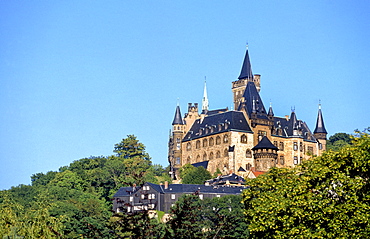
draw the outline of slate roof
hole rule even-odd
[[[240,75],[239,75],[238,79],[253,79],[253,77],[251,65],[249,57],[248,49],[247,48],[244,60],[241,71]]]
[[[138,191],[142,187],[121,187],[114,195],[113,197],[116,197],[129,196]]]
[[[175,115],[172,125],[177,124],[181,124],[182,126],[183,122],[181,115],[180,107],[178,105],[176,108]]]
[[[206,116],[203,120],[198,118],[194,123],[191,128],[185,136],[183,141],[187,141],[202,137],[206,135],[211,135],[223,132],[232,131],[252,132],[250,127],[242,112],[234,111],[227,111],[227,112],[216,114]]]
[[[252,150],[261,149],[271,149],[278,150],[278,149],[275,145],[274,146],[271,142],[265,135],[258,144],[252,148]]]
[[[245,179],[243,177],[239,176],[234,173],[230,173],[232,174],[219,176],[216,178],[205,181],[211,185],[223,185],[227,183],[227,181],[231,184],[236,184],[240,183],[243,184],[245,183]],[[245,173],[245,170],[244,171]]]
[[[150,186],[155,190],[160,193],[168,194],[173,193],[189,193],[189,194],[197,192],[202,193],[226,194],[237,194],[241,193],[242,190],[246,188],[238,186],[240,187],[234,186],[236,187],[228,186],[230,187],[222,186],[218,187],[194,184],[169,184],[167,189],[164,188],[164,185],[160,185],[149,183],[145,183]]]
[[[219,113],[223,113],[229,110],[228,109],[226,106],[226,108],[213,110],[208,111],[205,113],[209,116],[210,115],[218,114]]]
[[[315,133],[323,133],[327,134],[327,132],[324,125],[324,122],[321,110],[321,105],[319,105],[319,109],[318,114],[316,125],[314,132]]]
[[[258,119],[259,118],[267,119],[267,113],[262,100],[260,96],[254,83],[255,82],[248,82],[245,90],[243,96],[245,100],[245,102],[241,104],[240,105],[238,110],[240,111],[244,107],[250,118],[251,118],[252,113],[256,113]]]
[[[301,120],[298,120],[296,116],[295,112],[292,112],[291,117],[287,120],[286,118],[282,117],[275,117],[273,118],[274,122],[274,126],[276,130],[281,129],[283,135],[279,135],[275,132],[274,131],[272,135],[276,136],[285,137],[300,137],[304,139],[309,141],[316,142],[316,138],[314,137],[306,123]],[[299,135],[294,135],[294,127],[299,133]]]
[[[199,162],[192,164],[190,165],[193,165],[195,167],[205,167],[203,168],[207,169],[209,161],[201,161],[203,162]]]

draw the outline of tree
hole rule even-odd
[[[338,151],[339,149],[348,145],[351,144],[351,135],[346,133],[337,133],[329,137],[329,139],[327,142],[327,149],[330,150]]]
[[[212,178],[212,174],[203,167],[201,166],[199,167],[194,167],[189,170],[182,179],[182,183],[185,184],[203,184],[204,182],[205,181]]]
[[[110,220],[110,225],[114,233],[116,238],[154,239],[161,238],[171,238],[170,233],[166,224],[159,222],[155,219],[149,217],[147,212],[136,212],[138,213],[131,214],[119,213],[114,215]]]
[[[370,197],[369,193],[370,185],[370,138],[368,133],[358,133],[358,137],[353,138],[352,144],[343,148],[336,152],[332,151],[325,152],[322,156],[304,162],[300,165],[293,169],[273,168],[267,173],[247,182],[251,189],[244,190],[243,197],[246,219],[250,222],[249,229],[252,235],[257,238],[362,238],[368,238],[370,234],[370,226],[367,221],[370,216]]]
[[[211,179],[213,177],[212,176],[209,171],[208,171],[203,167],[196,167],[190,164],[186,164],[180,168],[179,171],[179,175],[182,180],[182,183],[187,184],[203,184],[205,180]]]
[[[181,239],[202,238],[204,233],[203,232],[204,225],[202,219],[202,206],[201,201],[197,195],[182,195],[172,208],[170,212],[172,215],[172,219],[167,223],[173,231],[173,238]]]
[[[171,209],[172,219],[166,224],[170,227],[169,230],[172,234],[170,238],[247,238],[249,234],[248,233],[247,225],[244,219],[242,199],[241,195],[229,195],[218,198],[218,197],[201,200],[198,195],[183,195]]]

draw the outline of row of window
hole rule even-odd
[[[221,137],[219,136],[217,136],[215,141],[213,137],[211,137],[208,139],[203,139],[201,145],[201,140],[197,140],[195,146],[196,149],[200,149],[202,144],[202,148],[203,147],[213,146],[216,142],[216,145],[220,145],[221,143]],[[243,143],[247,143],[247,137],[244,133],[242,136],[241,134],[240,142]],[[229,137],[228,135],[224,135],[223,138],[223,143],[229,143]],[[187,151],[190,151],[192,148],[191,142],[188,142],[186,147]]]
[[[141,194],[141,199],[155,199],[155,194]]]
[[[214,156],[214,153],[212,152],[210,152],[208,156],[210,157],[207,157],[207,153],[204,153],[202,159],[201,161],[201,157],[199,154],[196,158],[196,162],[207,161],[207,160],[211,160],[215,158],[221,158],[221,152],[219,151],[218,150]],[[247,149],[245,154],[246,158],[252,158],[252,151],[249,149]],[[228,157],[228,149],[224,149],[223,154],[224,157]],[[187,161],[187,163],[189,163],[191,162],[191,158],[192,157],[188,156]],[[178,157],[178,161],[177,164],[180,164],[180,160]]]

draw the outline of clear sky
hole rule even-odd
[[[19,184],[30,184],[30,176],[35,173],[53,171],[76,160],[91,156],[111,155],[114,145],[129,134],[134,134],[145,144],[153,162],[167,167],[167,145],[169,133],[178,97],[183,115],[186,111],[188,101],[201,103],[204,79],[206,75],[210,109],[232,107],[231,82],[238,78],[248,41],[253,73],[261,75],[261,96],[267,108],[271,100],[275,116],[289,115],[293,106],[298,118],[303,120],[314,130],[319,99],[321,101],[324,120],[329,136],[337,132],[351,133],[356,129],[362,130],[370,125],[369,101],[370,55],[370,5],[369,1],[196,1],[0,1],[0,189],[6,189]]]

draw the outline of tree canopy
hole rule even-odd
[[[153,166],[145,147],[134,135],[129,135],[114,146],[114,155],[84,158],[73,162],[67,166],[63,166],[57,171],[52,171],[45,173],[37,173],[31,176],[32,185],[20,185],[9,190],[0,191],[0,238],[56,238],[60,237],[67,238],[113,238],[118,237],[108,220],[112,217],[111,206],[111,199],[114,193],[121,187],[148,182],[157,183],[166,179],[166,169],[159,165]]]
[[[212,178],[212,176],[210,172],[203,167],[202,166],[198,167],[193,167],[195,166],[188,164],[186,164],[180,168],[180,178],[182,179],[182,183],[185,184],[203,184],[204,182],[205,181]]]
[[[370,173],[370,138],[368,133],[358,133],[357,137],[352,137],[352,144],[335,151],[329,150],[321,156],[304,162],[300,165],[292,169],[275,168],[253,180],[246,180],[251,189],[243,191],[243,201],[245,208],[246,220],[250,222],[249,229],[252,235],[257,238],[368,238],[370,234],[370,226],[367,221],[370,216],[370,183],[369,179]]]

